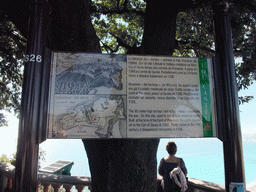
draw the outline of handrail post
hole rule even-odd
[[[226,191],[230,192],[230,187],[232,183],[238,183],[245,186],[244,166],[243,161],[243,154],[240,121],[239,115],[238,92],[237,84],[235,74],[235,65],[233,48],[232,33],[230,19],[227,12],[228,10],[228,4],[226,1],[216,0],[213,5],[214,14],[215,36],[216,58],[216,62],[214,62],[215,80],[215,86],[218,87],[218,91],[216,88],[217,97],[216,100],[219,120],[218,121],[218,128],[220,133],[219,137],[223,142],[224,155],[225,173],[225,181]]]

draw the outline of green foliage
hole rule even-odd
[[[142,39],[143,31],[144,14],[146,6],[145,2],[139,0],[125,1],[116,1],[107,0],[103,1],[93,1],[92,6],[92,18],[93,24],[100,41],[102,47],[102,51],[108,53],[126,53],[130,49],[134,47],[138,47],[141,43]]]
[[[177,56],[190,57],[192,56],[197,57],[212,57],[214,54],[214,45],[213,22],[213,14],[211,10],[211,5],[207,5],[194,9],[189,9],[183,12],[180,12],[177,18],[177,28],[176,32],[177,46],[175,53]]]
[[[44,161],[45,163],[46,159],[46,151],[45,151],[41,148],[39,148],[39,152],[38,159],[39,157],[38,163],[38,167],[41,168],[42,166],[42,161]]]
[[[231,19],[234,49],[234,53],[237,59],[236,62],[236,71],[238,90],[247,89],[256,79],[256,57],[255,53],[256,49],[256,22],[255,13],[247,6],[241,6],[241,4],[231,3],[230,5],[229,12]],[[203,7],[199,7],[195,9],[189,9],[184,12],[180,12],[177,19],[177,48],[173,56],[179,56],[212,57],[214,54],[214,42],[213,19],[213,13],[211,9],[211,5],[204,5]],[[248,103],[254,96],[241,96],[239,99],[239,104]],[[251,6],[255,6],[255,1],[251,1]]]
[[[9,163],[15,166],[16,162],[16,154],[12,154],[11,158],[10,156],[9,158],[6,154],[2,154],[0,158],[0,164],[3,163]]]
[[[8,124],[8,122],[5,117],[4,114],[0,113],[0,127],[5,126],[9,125]]]
[[[1,154],[3,155],[0,157],[0,164],[3,163],[10,163],[15,166],[16,164],[16,152],[12,154],[11,157],[9,157],[5,154]],[[46,161],[46,151],[45,151],[41,148],[39,148],[38,163],[38,167],[41,168],[42,161]]]
[[[0,163],[7,163],[8,162],[8,158],[6,154],[2,154],[2,156],[0,158]]]
[[[94,26],[97,34],[100,39],[103,52],[112,53],[129,53],[130,50],[135,49],[141,45],[143,33],[144,15],[146,7],[146,2],[138,0],[128,1],[114,1],[106,0],[104,1],[93,1],[92,8],[92,14]],[[179,13],[177,18],[176,41],[176,49],[172,56],[187,57],[211,57],[215,55],[213,20],[213,13],[210,1],[205,1],[206,3],[196,8],[194,7],[187,7],[184,11]],[[250,1],[249,4],[238,3],[235,1],[230,4],[229,13],[231,17],[231,21],[233,32],[234,51],[236,58],[241,58],[242,62],[238,63],[236,66],[238,89],[246,89],[256,78],[255,67],[256,69],[256,56],[255,52],[256,48],[256,40],[255,36],[256,28],[255,13],[250,9],[249,5],[255,6],[255,1]],[[249,96],[247,97],[240,97],[240,103],[248,102],[253,97]]]
[[[19,110],[22,79],[22,71],[21,73],[23,63],[24,53],[26,41],[20,34],[13,24],[3,15],[0,10],[0,102],[0,110],[5,110],[9,111],[12,109],[16,114]],[[7,125],[7,121],[5,119],[4,115],[0,112],[0,126]]]
[[[256,49],[256,17],[255,13],[250,10],[250,7],[244,6],[240,6],[237,4],[233,3],[230,8],[232,17],[231,22],[233,30],[234,52],[236,57],[241,58],[241,59],[236,65],[237,79],[238,85],[238,89],[246,89],[255,81],[256,77],[256,57],[255,53]],[[254,0],[250,6],[255,7],[256,3]],[[248,101],[248,98],[243,101],[245,102]]]

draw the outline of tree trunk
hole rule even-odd
[[[49,34],[48,45],[52,50],[56,51],[89,52],[101,52],[100,46],[99,44],[99,40],[93,27],[90,16],[90,0],[51,0],[52,8]]]
[[[145,191],[156,192],[157,168],[157,162],[156,155],[159,142],[159,139],[114,139],[110,140],[96,139],[84,139],[83,142],[88,157],[92,180],[92,188],[94,192],[100,192],[104,191],[108,192]],[[51,49],[61,51],[72,51],[95,52],[100,52],[99,42],[92,25],[89,13],[89,0],[82,1],[80,0],[56,0],[52,2],[53,7],[51,17],[52,17],[49,44]],[[142,48],[144,54],[171,54],[174,48],[176,12],[169,15],[168,19],[163,15],[154,19],[149,11],[154,11],[154,14],[160,13],[162,10],[154,10],[152,6],[147,12],[146,16],[145,31]],[[162,9],[163,5],[157,8]],[[153,23],[149,23],[152,18]]]
[[[176,27],[176,20],[180,7],[178,6],[182,0],[178,3],[177,0],[168,1],[164,0],[160,0],[156,2],[155,0],[147,0],[146,13],[145,18],[144,31],[142,45],[142,54],[159,55],[172,55],[175,47]]]
[[[156,155],[157,150],[159,141],[158,139],[114,139],[112,140],[83,140],[84,145],[87,152],[91,173],[92,181],[92,188],[94,192],[103,192],[101,191],[112,192],[151,191],[156,191],[156,180],[157,170],[156,166],[157,162]]]

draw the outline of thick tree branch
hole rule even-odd
[[[131,46],[127,44],[120,38],[111,33],[110,33],[112,36],[116,38],[118,45],[118,47],[121,46],[127,49],[128,50],[127,53],[130,54],[134,54],[138,53],[136,54],[140,53],[140,47],[137,47],[135,43],[133,46]]]
[[[180,8],[179,11],[184,11],[188,9],[194,9],[200,7],[200,6],[208,4],[213,2],[213,0],[180,0],[176,3],[179,4],[180,4]]]
[[[127,9],[123,9],[119,10],[121,9],[104,10],[93,10],[92,13],[96,13],[107,14],[121,14],[130,13],[134,13],[141,16],[143,16],[146,14],[142,11],[140,11],[132,9],[129,9],[125,8]]]
[[[26,39],[18,36],[10,32],[9,33],[7,32],[1,32],[1,35],[4,36],[13,38],[13,39],[19,47],[19,48],[24,49],[25,49],[25,46],[20,42],[27,43]]]
[[[118,44],[123,47],[129,50],[130,49],[132,48],[130,45],[126,44],[123,40],[112,33],[110,33],[112,36],[116,38]]]
[[[112,48],[101,41],[100,41],[105,49],[110,51],[110,53],[109,53],[107,50],[108,54],[113,54],[113,53],[117,52],[120,46],[118,44],[115,49],[112,49]]]
[[[187,5],[191,8],[196,8],[202,6],[204,4],[208,4],[213,2],[213,0],[190,0],[193,1],[189,4],[191,5]]]
[[[28,36],[27,35],[28,27],[28,22],[30,13],[29,8],[30,0],[19,1],[13,0],[1,0],[0,3],[0,9],[2,9],[4,15],[6,15],[9,20],[12,21],[19,30],[24,37]]]
[[[129,0],[125,0],[125,1],[122,5],[121,7],[120,2],[121,1],[118,1],[116,6],[114,7],[116,8],[110,9],[105,9],[104,7],[102,8],[97,9],[97,7],[96,6],[92,6],[91,9],[91,13],[95,13],[108,14],[121,14],[130,13],[134,13],[141,16],[144,16],[145,14],[144,12],[139,10],[128,8],[128,4]]]
[[[215,53],[215,50],[211,49],[212,48],[204,47],[200,46],[200,43],[193,41],[194,42],[180,41],[176,41],[176,46],[177,46],[179,45],[177,44],[187,45],[188,48],[193,49],[198,49],[209,52],[210,53]],[[175,47],[177,48],[179,47]]]
[[[157,1],[151,0],[147,0],[147,7],[145,15],[144,28],[144,32],[142,41],[141,50],[142,54],[163,55],[172,55],[175,48],[176,24],[176,19],[183,2],[182,0],[174,0],[170,1],[162,0]]]
[[[130,0],[125,0],[124,4],[124,8],[127,8],[128,2]]]
[[[15,49],[10,49],[12,48],[8,49],[4,49],[0,50],[0,52],[7,54],[5,55],[7,56],[11,56],[10,53],[10,52],[15,53]]]

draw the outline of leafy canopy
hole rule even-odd
[[[10,112],[11,109],[13,109],[15,113],[19,112],[20,99],[22,79],[22,68],[24,56],[24,53],[26,42],[25,38],[22,37],[19,32],[15,27],[13,23],[7,19],[7,17],[3,15],[0,11],[0,43],[0,110],[4,109]],[[0,126],[6,125],[6,120],[4,119],[4,115],[0,112]]]
[[[146,2],[139,0],[125,1],[127,0],[119,1],[103,0],[105,1],[93,1],[92,8],[93,6],[92,13],[93,23],[97,34],[100,39],[103,52],[112,53],[136,53],[136,49],[141,45],[143,33],[144,16],[146,8]],[[248,88],[253,83],[256,78],[256,62],[255,56],[256,45],[255,30],[256,23],[255,19],[256,1],[246,1],[242,2],[238,1],[231,1],[229,11],[233,32],[233,40],[235,57],[237,58],[236,62],[237,81],[239,90]],[[214,43],[213,12],[211,6],[211,1],[205,1],[206,3],[196,8],[192,7],[188,7],[183,11],[179,13],[177,18],[176,39],[176,48],[174,52],[169,54],[174,56],[191,57],[211,57],[215,54]],[[254,97],[251,96],[239,97],[240,104],[248,101]]]
[[[125,0],[117,1],[106,0],[102,1],[97,1],[93,0],[92,3],[92,19],[94,27],[98,36],[99,37],[103,52],[112,53],[120,53],[118,54],[126,53],[128,49],[139,47],[141,44],[143,33],[144,17],[146,6],[146,2],[137,0],[127,1]]]
[[[101,47],[103,52],[112,54],[115,53],[121,54],[128,53],[139,53],[144,31],[144,19],[146,8],[146,1],[138,0],[91,0],[91,16],[95,30],[100,40]],[[10,15],[6,15],[0,9],[0,104],[0,109],[19,111],[22,76],[22,69],[26,40],[14,25],[9,19]],[[174,56],[197,57],[212,57],[214,54],[214,42],[213,13],[211,7],[212,0],[203,1],[197,0],[191,1],[190,6],[184,7],[177,17],[175,52],[169,54]],[[233,32],[234,53],[238,61],[236,65],[237,81],[239,90],[248,88],[249,85],[253,83],[256,78],[256,27],[256,14],[256,0],[232,0],[230,2],[229,15],[230,13]],[[253,97],[248,96],[246,97],[240,97],[240,103],[247,102]],[[0,113],[0,126],[7,123],[3,121],[4,116]]]
[[[9,163],[15,166],[16,160],[16,155],[14,152],[14,155],[13,153],[11,157],[9,157],[5,154],[2,154],[0,158],[0,164],[7,163]]]

